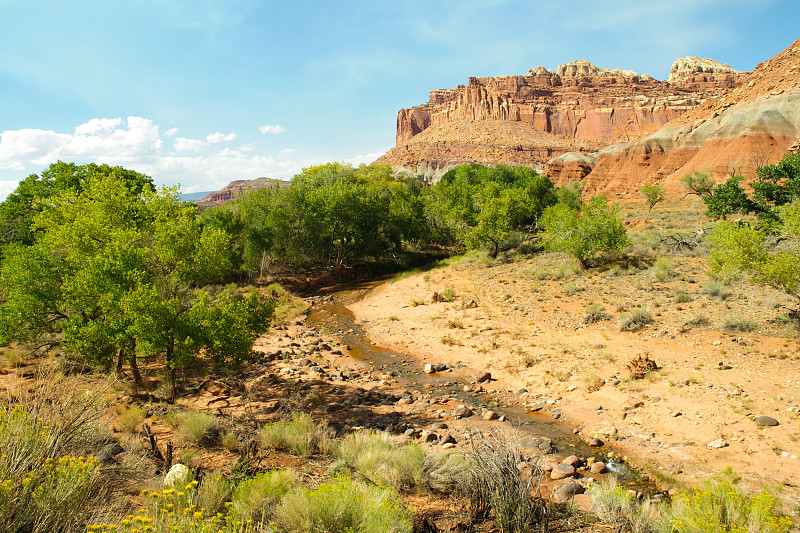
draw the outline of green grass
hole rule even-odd
[[[234,515],[241,521],[253,520],[257,525],[272,520],[275,509],[282,497],[298,484],[298,476],[293,470],[270,470],[258,474],[240,483],[233,492],[232,499]]]
[[[341,462],[341,467],[355,471],[375,484],[389,486],[401,491],[421,490],[425,485],[425,474],[423,467],[425,452],[420,445],[410,445],[399,447],[393,444],[388,433],[361,432],[349,433],[335,447],[335,454]]]

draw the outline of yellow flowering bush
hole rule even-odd
[[[98,463],[92,457],[79,457],[67,456],[56,458],[51,455],[58,450],[59,434],[51,421],[35,417],[22,407],[2,405],[0,409],[0,499],[0,522],[11,531],[68,531],[76,527],[76,512],[91,495]]]
[[[254,533],[264,529],[255,529],[257,525],[250,520],[238,520],[231,511],[232,502],[225,503],[226,512],[208,516],[205,508],[199,508],[196,503],[198,495],[197,481],[193,481],[181,488],[167,488],[160,492],[142,491],[147,503],[136,515],[129,515],[118,524],[110,524],[102,523],[90,525],[87,529],[88,533],[144,533],[149,532],[162,533]]]
[[[739,480],[730,470],[713,480],[707,481],[702,487],[677,495],[668,512],[669,524],[673,533],[748,533],[754,531],[761,533],[785,533],[792,527],[792,520],[781,512],[779,499],[765,491],[755,496],[744,495],[735,487]]]

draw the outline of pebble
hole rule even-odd
[[[564,479],[575,475],[575,469],[572,465],[561,463],[553,467],[551,474],[551,479],[556,480]]]
[[[771,417],[767,416],[758,416],[754,421],[756,425],[763,426],[776,426],[780,423],[775,419]]]
[[[454,417],[458,419],[465,418],[469,417],[473,415],[473,413],[469,408],[463,407],[458,409],[454,412]]]
[[[717,448],[717,449],[726,447],[729,445],[728,444],[724,439],[720,438],[715,440],[711,442],[706,445],[710,448]]]
[[[485,420],[489,421],[498,419],[499,417],[498,413],[494,411],[490,410],[483,413],[482,418]]]
[[[489,372],[484,371],[484,372],[479,373],[475,379],[476,383],[481,383],[492,380],[491,373]]]

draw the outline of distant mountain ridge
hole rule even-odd
[[[220,205],[243,194],[245,191],[262,189],[267,188],[285,188],[289,186],[289,182],[284,180],[273,178],[260,177],[255,179],[245,180],[234,180],[222,189],[218,191],[208,193],[198,201],[194,202],[199,206],[203,208]]]

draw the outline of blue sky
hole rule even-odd
[[[673,60],[689,55],[709,57],[747,71],[788,47],[799,36],[800,4],[797,0],[580,0],[576,1],[430,0],[358,1],[130,0],[80,1],[0,0],[0,198],[12,190],[20,178],[40,171],[56,160],[118,164],[152,175],[158,184],[181,184],[184,192],[219,189],[232,180],[263,176],[289,178],[304,167],[329,161],[370,162],[394,145],[396,110],[426,102],[431,89],[454,87],[471,76],[522,74],[540,64],[551,69],[574,59],[587,59],[601,67],[630,69],[665,80]]]

